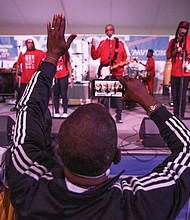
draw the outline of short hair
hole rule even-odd
[[[72,172],[82,175],[91,176],[96,176],[101,174],[105,172],[110,167],[115,155],[117,151],[117,130],[115,122],[110,114],[105,107],[99,104],[91,103],[80,107],[73,112],[62,124],[60,128],[58,138],[59,150],[59,154],[62,160],[64,165]]]
[[[115,29],[113,24],[107,24],[105,27],[105,33],[108,26],[111,26],[112,27],[114,32],[115,32]]]
[[[150,49],[147,51],[153,54],[154,52],[154,50],[152,49]]]

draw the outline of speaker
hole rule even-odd
[[[146,147],[166,147],[167,145],[166,143],[161,136],[159,130],[154,122],[150,118],[146,117],[142,120],[139,131],[139,136],[141,140],[143,145]],[[181,121],[186,125],[189,130],[190,128],[190,118],[185,118]]]
[[[12,137],[13,133],[14,125],[15,125],[15,121],[9,116],[0,116],[0,146],[6,146],[11,144]]]
[[[74,85],[72,89],[70,84],[69,83],[68,90],[68,94],[67,92],[68,98],[69,99],[89,99],[89,82],[85,81],[86,82],[76,83]]]
[[[165,147],[167,146],[165,142],[161,136],[160,135],[159,130],[154,122],[155,121],[153,121],[147,117],[146,117],[142,120],[139,131],[139,136],[141,140],[143,145],[146,147]]]

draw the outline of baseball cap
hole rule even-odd
[[[189,23],[186,21],[182,21],[180,22],[178,27],[180,28],[184,28],[188,30],[189,28]]]

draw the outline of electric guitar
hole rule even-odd
[[[97,74],[99,79],[103,79],[107,76],[111,75],[112,71],[118,68],[120,68],[131,63],[132,62],[133,62],[137,59],[131,58],[130,59],[116,64],[113,64],[110,68],[109,64],[107,65],[100,65],[98,69],[98,73]]]

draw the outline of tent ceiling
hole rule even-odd
[[[109,0],[34,0],[30,1],[26,0],[0,0],[0,35],[22,35],[29,34],[31,35],[46,34],[46,23],[51,20],[53,14],[63,12],[67,18],[67,33],[90,34],[99,34],[104,33],[104,28],[107,23],[113,23],[115,26],[117,34],[165,35],[174,35],[179,21],[184,20],[190,21],[190,0]]]

